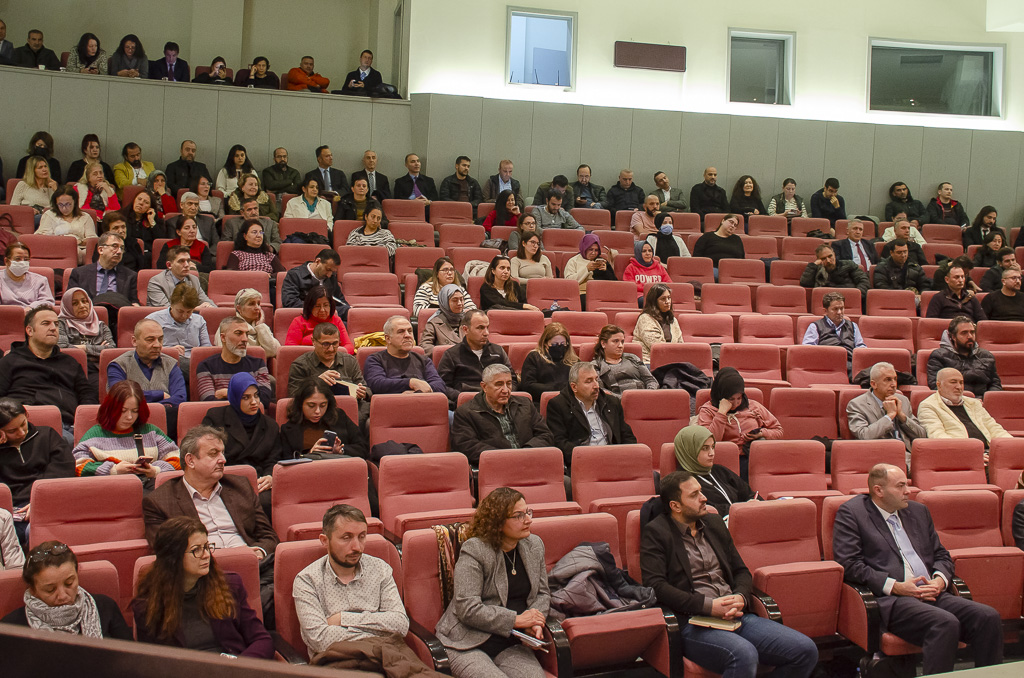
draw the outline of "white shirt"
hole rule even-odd
[[[501,178],[499,173],[498,178],[498,189],[499,193],[506,190],[512,190],[511,176],[508,182],[504,182]]]
[[[873,500],[872,503],[878,510],[882,516],[882,518],[893,537],[894,541],[898,544],[892,525],[888,522],[888,518],[895,515],[900,524],[902,530],[902,520],[897,513],[889,513],[876,504]],[[883,586],[883,593],[890,596],[896,581],[891,578],[887,578]],[[908,563],[904,557],[904,577],[903,581],[908,581],[913,580],[914,576]],[[936,570],[932,575],[940,577],[945,583],[948,588],[948,582],[943,574]]]
[[[183,479],[184,486],[192,500],[200,520],[207,529],[209,541],[220,548],[247,547],[246,543],[239,533],[221,497],[222,485],[218,482],[208,498],[204,498],[200,492],[192,487]]]
[[[588,421],[591,431],[589,445],[609,445],[604,423],[599,416],[596,407],[596,400],[589,410],[583,402],[577,398],[578,401]]]
[[[865,250],[862,250],[861,247],[874,247],[872,243],[867,243],[862,239],[855,242],[850,240],[853,257],[853,261],[867,270],[870,270],[871,265],[871,261]]]

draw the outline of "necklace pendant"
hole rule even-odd
[[[511,573],[514,577],[517,573],[515,567],[513,567],[511,571]]]

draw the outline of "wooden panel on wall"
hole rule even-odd
[[[731,116],[728,166],[730,170],[727,176],[719,175],[719,182],[731,198],[735,183],[740,176],[749,174],[758,182],[766,208],[776,182],[775,177],[776,155],[778,144],[779,124],[777,119]]]
[[[874,126],[867,124],[830,122],[827,124],[825,150],[825,177],[836,177],[840,183],[839,193],[844,197],[848,216],[869,213],[869,203],[874,132]]]
[[[925,128],[923,136],[923,146],[921,160],[921,180],[922,186],[919,192],[915,192],[915,197],[927,206],[930,199],[936,196],[938,183],[945,181],[953,182],[954,187],[954,198],[965,203],[970,211],[969,181],[972,134],[971,130],[958,130],[935,128]]]
[[[685,187],[688,198],[690,186],[701,182],[705,168],[712,166],[718,170],[719,184],[724,186],[725,178],[729,173],[728,155],[731,117],[726,115],[706,114],[684,112],[682,122],[678,177],[677,182],[680,187]]]
[[[1021,135],[1013,132],[985,131],[973,131],[969,183],[967,188],[970,201],[966,205],[969,217],[972,221],[984,205],[995,206],[1000,216],[999,222],[1006,228],[1011,223],[1008,219],[1011,209],[1016,203],[1020,156]],[[1019,225],[1020,221],[1014,221],[1013,226]]]
[[[677,111],[662,111],[638,109],[633,111],[633,121],[629,165],[634,171],[635,180],[646,190],[650,192],[656,189],[653,178],[654,172],[665,171],[673,188],[684,188],[677,173],[679,155],[682,113]]]
[[[797,184],[797,193],[808,203],[812,194],[822,187],[825,179],[825,168],[824,152],[827,124],[823,121],[780,119],[777,143],[775,181],[770,187],[761,186],[766,207],[772,196],[782,191],[782,182],[787,178],[793,178]]]
[[[583,130],[581,152],[582,161],[590,165],[592,169],[592,181],[609,188],[617,182],[620,170],[629,167],[633,109],[585,106],[583,112]],[[646,190],[652,189],[652,182],[643,180],[634,173],[634,181]],[[570,182],[576,179],[572,176],[578,164],[562,168],[564,173],[570,178]]]
[[[885,207],[890,200],[888,193],[890,186],[897,181],[905,181],[913,198],[921,200],[921,159],[924,129],[919,127],[887,126],[875,126],[873,152],[873,162],[869,213],[883,219]],[[921,202],[927,205],[927,197]]]
[[[531,141],[534,124],[534,103],[526,101],[501,101],[489,99],[482,99],[482,108],[480,148],[480,159],[479,166],[474,158],[474,174],[482,183],[490,176],[497,173],[499,161],[506,158],[514,161],[513,176],[523,184],[524,199],[529,199],[527,183],[531,172]],[[576,177],[569,177],[572,182]]]
[[[539,183],[550,181],[553,176],[573,171],[581,162],[583,115],[583,106],[558,104],[538,102],[534,104],[534,112],[530,172],[528,178],[518,177],[523,184],[524,197],[529,203]]]

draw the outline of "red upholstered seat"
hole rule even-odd
[[[794,343],[793,339],[794,325],[792,317],[785,315],[763,315],[759,313],[739,315],[737,331],[737,341],[741,344],[768,344],[778,346],[790,346]]]
[[[336,273],[340,277],[350,273],[390,273],[390,261],[387,248],[379,246],[361,245],[342,245],[337,248],[341,261]],[[302,261],[310,261],[309,257]],[[347,289],[345,298],[348,299]]]
[[[610,319],[616,311],[634,311],[638,309],[636,285],[627,281],[614,281],[594,280],[587,283],[587,305],[588,311],[598,311],[606,313]]]
[[[773,314],[802,315],[808,313],[806,289],[798,286],[777,284],[773,278],[773,284],[760,286],[755,290],[756,311],[762,314]]]
[[[354,339],[362,335],[383,331],[383,327],[388,318],[397,315],[409,319],[411,314],[408,309],[391,306],[381,307],[364,306],[366,307],[350,308],[347,327],[350,337]]]
[[[791,440],[809,440],[816,436],[821,436],[834,441],[839,435],[835,413],[836,392],[827,389],[801,388],[777,388],[770,392],[770,410],[782,425],[785,438]]]
[[[582,208],[573,208],[569,210],[571,216],[588,231],[595,230],[611,230],[611,214],[609,210],[604,209]]]
[[[672,442],[688,418],[690,410],[688,392],[682,389],[655,390],[645,389],[631,389],[624,392],[621,400],[626,423],[630,425],[638,442],[653,450],[660,450],[663,444]],[[659,462],[658,458],[652,458],[653,469],[658,469]]]
[[[285,217],[280,219],[279,224],[280,233],[282,240],[294,233],[316,233],[326,238],[329,236],[328,222],[322,219],[304,218],[289,218]]]
[[[701,292],[702,306],[703,313],[726,313],[737,314],[753,312],[752,301],[752,291],[748,285],[729,285],[718,283],[707,283],[702,286]]]
[[[1001,496],[1002,491],[1000,487],[987,482],[983,457],[984,453],[984,444],[979,440],[971,439],[963,440],[918,438],[913,441],[911,451],[911,467],[914,485],[922,490],[963,489],[975,489],[990,490]]]
[[[342,288],[347,302],[353,307],[385,307],[404,308],[402,303],[398,277],[394,274],[383,272],[353,272],[342,275]]]
[[[1001,320],[982,320],[977,327],[977,343],[982,347],[990,351],[1024,351],[1024,322],[1017,322]]]
[[[396,275],[402,276],[408,273],[414,273],[417,268],[432,268],[436,260],[444,256],[444,249],[437,247],[428,246],[424,247],[399,247],[395,254],[394,263],[394,271]],[[432,238],[421,242],[433,243]],[[394,226],[402,226],[399,222]],[[408,289],[405,294],[411,294]],[[393,232],[395,227],[390,227]],[[415,292],[414,288],[411,293]]]
[[[901,349],[906,351],[910,354],[914,354],[914,331],[913,322],[909,316],[893,317],[874,315],[863,315],[857,323],[864,341],[868,348],[875,349]]]
[[[1016,488],[1017,481],[1024,470],[1024,440],[1017,438],[998,438],[992,440],[990,444],[988,469],[990,482],[1005,490],[1011,490]],[[985,405],[988,406],[987,392]]]
[[[385,199],[382,203],[382,208],[390,221],[407,221],[426,222],[424,202],[418,200],[398,199]]]
[[[747,259],[724,259],[719,262],[719,284],[735,284],[760,285],[765,283],[765,270],[764,263],[757,259],[745,258]],[[749,241],[748,237],[745,242]]]
[[[721,367],[731,366],[737,369],[743,377],[745,382],[753,387],[760,388],[769,400],[772,389],[790,387],[789,382],[783,380],[780,349],[777,345],[724,343],[721,348],[719,363]]]
[[[479,458],[478,495],[481,499],[498,487],[511,487],[521,492],[537,518],[548,516],[580,514],[583,510],[578,503],[566,501],[565,489],[563,478],[564,463],[561,451],[556,447],[484,451]]]
[[[391,440],[401,443],[414,442],[421,447],[425,453],[446,452],[448,448],[448,397],[442,393],[404,393],[402,394],[375,394],[371,401],[369,435],[370,446]]]
[[[687,282],[698,281],[702,283],[714,283],[713,266],[712,259],[705,257],[670,257],[667,262],[666,267],[671,279],[676,282]]]
[[[677,362],[686,362],[694,365],[710,377],[712,373],[713,364],[711,346],[706,343],[689,342],[681,344],[667,343],[656,344],[652,347],[650,357],[651,361],[650,365],[651,369],[655,370],[664,365]]]
[[[733,318],[727,313],[717,313],[705,312],[701,314],[687,314],[676,317],[679,321],[683,342],[720,343],[732,343],[735,339],[734,335]]]
[[[473,206],[467,202],[443,200],[445,201],[433,201],[430,206],[429,215],[429,220],[431,224],[439,224],[443,225],[452,224],[473,224]]]
[[[440,238],[439,246],[447,251],[453,248],[464,247],[478,248],[486,237],[486,232],[483,226],[475,225],[471,223],[444,223],[437,227]]]
[[[867,295],[867,314],[871,316],[893,316],[907,318],[916,317],[917,309],[914,292],[910,290],[895,290],[869,289]]]
[[[235,296],[238,290],[245,288],[253,288],[260,292],[264,300],[270,300],[269,285],[269,279],[266,274],[259,271],[247,271],[215,270],[210,273],[207,293],[210,299],[217,305],[233,306]]]
[[[467,456],[456,453],[415,455],[392,455],[383,457],[380,462],[379,483],[380,514],[385,529],[400,538],[407,530],[423,528],[435,525],[467,520],[472,517],[474,500],[470,488],[470,471]]]
[[[787,352],[787,365],[786,378],[793,387],[810,387],[821,384],[850,385],[846,367],[847,354],[844,348],[837,346],[817,346],[800,344],[789,348]]]
[[[787,217],[783,215],[775,215],[771,216],[767,215],[756,214],[749,217],[748,224],[748,233],[752,236],[789,236],[789,226]]]
[[[645,444],[630,445],[582,446],[574,448],[572,455],[571,481],[573,497],[587,513],[611,513],[619,522],[619,544],[625,544],[625,519],[628,511],[639,507],[654,495],[655,491],[652,469],[653,465],[651,450]]]
[[[314,461],[310,463],[285,466],[276,465],[273,472],[272,517],[274,529],[282,541],[298,541],[304,539],[315,539],[321,533],[323,516],[327,509],[336,504],[348,504],[360,509],[367,518],[369,533],[380,533],[383,525],[379,519],[371,516],[368,495],[368,468],[365,460],[356,458],[345,458]]]
[[[545,326],[544,316],[541,311],[500,309],[492,309],[487,312],[489,322],[489,340],[496,344],[537,342]]]
[[[76,444],[80,441],[82,437],[90,428],[98,423],[97,420],[98,411],[100,406],[93,404],[85,404],[77,406],[74,421],[74,431]],[[150,410],[149,422],[162,430],[166,430],[167,426],[166,415],[166,411],[163,407],[153,406],[148,409]]]
[[[246,594],[246,601],[250,608],[254,610],[258,618],[262,621],[263,617],[260,588],[260,582],[259,561],[252,549],[244,546],[229,548],[218,548],[214,553],[213,557],[222,572],[233,572],[241,577]],[[140,580],[152,567],[156,557],[152,555],[146,555],[137,559],[133,568],[133,590],[137,591]]]
[[[527,280],[527,302],[541,309],[548,309],[555,301],[560,307],[570,310],[578,311],[582,310],[578,284],[575,280],[552,278],[535,278]]]
[[[867,490],[867,474],[876,464],[885,463],[905,469],[905,447],[902,441],[891,439],[884,440],[833,440],[831,452],[831,471],[832,489],[845,494],[853,494]]]

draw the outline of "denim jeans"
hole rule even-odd
[[[725,631],[684,624],[681,631],[683,655],[700,666],[720,674],[725,678],[755,678],[759,663],[776,667],[772,674],[773,678],[805,678],[811,674],[817,662],[818,656],[817,649],[813,641],[805,635],[775,622],[747,613],[741,617],[742,625],[736,632]]]

